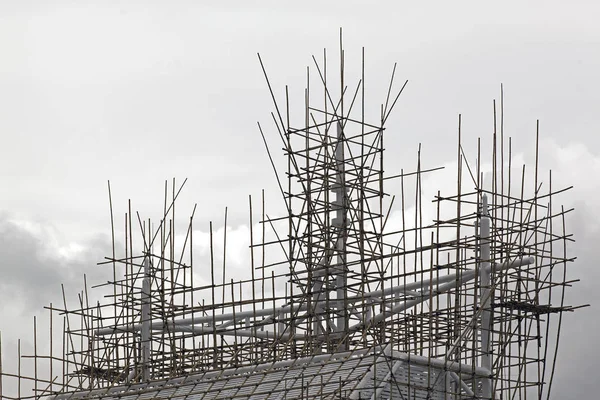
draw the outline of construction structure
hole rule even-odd
[[[113,254],[100,264],[112,270],[112,280],[91,289],[84,287],[77,304],[50,305],[50,335],[46,353],[40,355],[37,333],[32,354],[23,353],[17,371],[2,371],[2,388],[12,387],[16,393],[2,393],[2,398],[95,399],[535,399],[550,398],[563,313],[576,309],[565,304],[568,264],[574,260],[566,251],[572,238],[565,225],[565,215],[572,210],[558,205],[565,188],[555,189],[551,175],[538,171],[538,151],[533,168],[512,164],[512,141],[503,135],[501,104],[487,151],[480,145],[472,163],[462,149],[460,126],[456,151],[457,172],[454,193],[439,193],[432,199],[422,199],[423,177],[434,177],[440,168],[422,168],[420,159],[413,171],[384,175],[384,126],[406,84],[394,93],[394,72],[379,116],[370,119],[365,110],[364,50],[362,76],[350,87],[345,76],[344,53],[341,48],[333,82],[325,53],[307,76],[302,117],[293,123],[288,103],[278,104],[268,78],[267,83],[274,102],[273,123],[287,158],[287,171],[278,171],[270,146],[266,147],[287,212],[277,217],[268,216],[264,202],[250,198],[248,277],[226,280],[226,251],[223,247],[223,265],[217,265],[210,224],[210,263],[198,265],[194,256],[193,211],[185,229],[175,228],[175,205],[184,185],[165,189],[163,219],[154,223],[129,210],[125,217],[125,238],[115,240],[113,215]],[[423,221],[425,206],[436,211],[433,221]],[[103,301],[91,301],[93,290],[104,295]],[[392,214],[398,223],[391,227]]]

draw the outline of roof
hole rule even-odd
[[[462,375],[481,376],[480,368],[454,364],[438,359],[429,360],[425,358],[380,348],[339,353],[325,354],[246,367],[225,369],[166,380],[59,395],[52,399],[100,399],[109,400],[176,399],[180,400],[237,399],[257,400],[268,399],[370,399],[377,391],[378,398],[443,399],[442,394],[447,382],[446,371],[455,371]]]

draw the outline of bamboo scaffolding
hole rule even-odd
[[[137,214],[136,227],[130,200],[124,218],[122,250],[118,248],[111,187],[108,183],[112,252],[99,266],[112,268],[110,280],[88,288],[86,277],[76,305],[69,305],[63,288],[63,307],[50,304],[49,353],[44,354],[38,341],[38,321],[34,319],[33,356],[22,353],[19,341],[17,373],[9,373],[0,356],[0,396],[4,398],[113,398],[111,393],[154,393],[152,398],[187,398],[160,392],[168,387],[202,384],[204,398],[295,398],[318,399],[375,398],[550,398],[563,315],[578,308],[565,304],[565,290],[576,280],[567,280],[567,267],[576,259],[566,252],[573,236],[565,228],[565,215],[573,210],[556,204],[569,188],[556,188],[550,172],[545,183],[539,168],[539,122],[536,127],[535,164],[532,173],[513,164],[512,140],[504,133],[504,98],[501,86],[499,114],[493,101],[493,136],[477,142],[476,162],[471,165],[463,147],[462,115],[458,117],[455,192],[433,195],[434,220],[425,221],[424,179],[432,179],[442,168],[423,166],[419,144],[415,170],[384,174],[384,126],[407,82],[394,92],[395,65],[378,121],[367,123],[364,48],[361,55],[361,76],[355,86],[349,86],[341,37],[338,82],[328,79],[327,52],[320,63],[314,56],[316,75],[307,67],[303,121],[292,121],[288,87],[285,91],[285,104],[278,103],[263,62],[258,56],[276,112],[271,115],[286,159],[284,174],[280,173],[263,130],[259,127],[287,214],[271,217],[266,212],[264,190],[258,212],[249,196],[249,227],[248,275],[238,276],[228,267],[228,207],[223,222],[221,254],[217,252],[215,224],[208,224],[209,261],[203,263],[194,252],[194,206],[186,228],[176,230],[175,204],[185,184],[165,183],[163,211],[157,225]],[[52,325],[57,317],[63,318],[62,339]],[[400,215],[400,223],[389,227],[392,211]],[[272,379],[266,371],[280,371],[283,379]],[[7,394],[9,387],[15,388],[16,397]],[[491,143],[489,155],[482,149]]]

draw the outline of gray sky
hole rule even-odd
[[[462,112],[465,141],[475,144],[477,137],[491,134],[492,99],[498,98],[501,82],[505,90],[506,131],[528,160],[533,148],[536,118],[541,120],[542,158],[564,184],[576,185],[568,200],[578,209],[570,224],[578,243],[574,249],[580,257],[570,276],[584,279],[570,300],[574,303],[595,303],[600,297],[592,286],[599,274],[592,264],[591,249],[600,228],[600,214],[596,200],[600,192],[600,135],[600,26],[596,23],[600,8],[595,2],[509,1],[498,3],[437,1],[424,3],[337,1],[323,2],[233,1],[204,5],[199,2],[122,2],[0,1],[0,136],[0,183],[4,189],[0,203],[1,259],[0,328],[9,343],[20,335],[29,337],[32,329],[8,321],[26,321],[60,291],[60,281],[78,290],[82,271],[100,275],[94,265],[107,252],[110,226],[106,182],[111,179],[117,216],[124,214],[129,197],[137,210],[154,216],[161,209],[164,179],[189,179],[181,208],[183,214],[198,202],[197,225],[221,219],[225,205],[230,207],[230,225],[241,232],[247,219],[247,194],[258,196],[265,187],[269,204],[278,202],[276,187],[255,123],[259,120],[268,127],[271,140],[276,143],[269,120],[272,106],[256,55],[260,51],[280,100],[286,83],[291,85],[292,103],[301,107],[306,68],[325,46],[333,58],[337,53],[339,27],[343,27],[349,74],[358,73],[361,47],[366,47],[366,90],[378,101],[384,98],[393,63],[398,61],[397,79],[410,81],[389,123],[386,140],[390,170],[414,169],[417,144],[422,142],[425,162],[430,167],[453,162],[458,114]],[[562,359],[556,380],[556,398],[565,398],[569,380],[577,383],[569,398],[592,392],[576,371],[596,368],[599,354],[593,345],[599,317],[592,307],[567,318]]]

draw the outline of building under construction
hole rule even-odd
[[[112,271],[112,280],[82,290],[76,304],[50,305],[50,336],[35,332],[34,349],[20,349],[17,371],[2,370],[2,398],[102,399],[550,399],[563,314],[576,308],[565,304],[565,289],[570,286],[567,267],[574,259],[566,250],[572,238],[564,223],[570,209],[560,205],[560,197],[568,188],[554,188],[551,173],[540,171],[537,149],[534,166],[513,165],[511,140],[503,133],[502,104],[494,105],[494,134],[477,143],[477,154],[464,154],[459,126],[455,155],[457,170],[453,193],[439,193],[433,198],[422,198],[423,177],[434,179],[440,168],[422,168],[420,160],[410,170],[384,175],[384,142],[386,122],[406,84],[396,85],[393,73],[377,117],[365,112],[364,50],[360,77],[346,77],[342,46],[338,62],[328,65],[325,51],[308,71],[303,110],[290,110],[288,99],[279,104],[265,71],[265,78],[274,103],[271,133],[279,142],[270,141],[259,126],[286,210],[285,215],[269,216],[264,199],[249,198],[250,245],[245,276],[226,280],[225,250],[219,266],[210,225],[210,261],[200,263],[194,258],[193,211],[186,227],[175,227],[175,205],[184,186],[165,187],[163,217],[158,221],[145,220],[129,208],[123,224],[111,215],[113,226],[113,251],[100,265]],[[272,150],[281,146],[286,156],[285,172],[278,168]],[[125,225],[125,238],[115,239],[115,224]],[[424,220],[424,207],[435,212],[434,220]],[[399,224],[387,226],[394,214]]]

